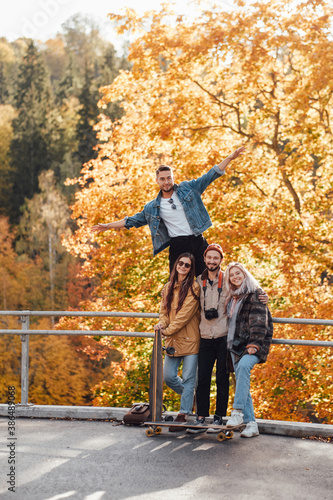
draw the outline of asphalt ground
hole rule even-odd
[[[0,499],[41,500],[118,500],[122,499],[141,500],[233,499],[331,500],[333,496],[333,443],[264,434],[252,439],[241,438],[238,432],[232,439],[220,443],[214,434],[189,435],[185,433],[171,434],[164,428],[161,435],[148,438],[145,434],[145,428],[124,426],[102,421],[57,420],[21,418],[16,421],[15,442],[8,436],[7,418],[0,418]],[[6,490],[11,485],[6,483],[10,472],[9,460],[11,447],[15,450],[15,492]]]

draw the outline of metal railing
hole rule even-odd
[[[109,336],[130,337],[153,338],[155,333],[143,332],[135,332],[115,330],[56,330],[52,329],[46,330],[37,330],[29,328],[29,320],[31,316],[56,317],[95,317],[138,318],[155,319],[160,316],[156,313],[109,312],[79,311],[0,311],[0,316],[18,316],[22,325],[21,329],[0,329],[0,334],[13,335],[21,335],[22,346],[21,367],[21,405],[28,405],[29,365],[29,335],[70,335]],[[333,348],[333,341],[318,341],[298,339],[283,339],[273,338],[272,344],[298,345],[305,346]],[[296,324],[324,326],[333,326],[333,320],[293,318],[273,318],[273,323],[284,324]]]

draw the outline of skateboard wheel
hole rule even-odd
[[[162,428],[161,426],[157,426],[155,429],[155,434],[158,435],[162,433]]]
[[[165,419],[166,423],[168,421],[173,421],[174,420],[172,416],[170,415],[168,416],[166,416]]]
[[[223,441],[227,439],[227,438],[224,432],[219,432],[221,433],[218,433],[217,437],[218,441]]]
[[[152,428],[148,428],[145,432],[147,437],[152,437],[154,434],[154,430]]]
[[[226,438],[228,439],[232,439],[234,435],[234,431],[232,429],[231,431],[227,431],[226,434]]]

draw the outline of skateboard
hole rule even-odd
[[[151,437],[162,433],[162,427],[176,426],[185,429],[205,429],[206,431],[210,428],[219,430],[217,437],[218,441],[223,441],[227,439],[232,439],[234,435],[234,431],[242,431],[246,426],[246,424],[237,425],[237,426],[228,427],[225,425],[210,424],[200,425],[195,425],[190,423],[164,422],[151,421],[151,422],[148,421],[143,424],[149,426],[146,432],[146,436]]]
[[[182,423],[174,422],[172,417],[167,417],[168,421],[166,419],[162,420],[163,396],[163,358],[162,353],[164,349],[171,355],[175,352],[170,348],[162,347],[162,338],[161,331],[157,330],[155,334],[151,359],[149,390],[150,419],[142,424],[149,427],[146,430],[146,436],[151,437],[162,433],[162,427],[178,426],[185,430],[188,428],[209,430],[208,428],[218,429],[217,438],[220,442],[232,438],[234,434],[234,430],[243,430],[247,424],[243,424],[233,427],[228,427],[224,425],[209,424],[203,425],[194,425],[190,423]]]

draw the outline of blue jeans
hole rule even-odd
[[[252,368],[260,361],[258,357],[254,355],[245,354],[236,364],[235,361],[235,356],[231,353],[232,360],[234,365],[236,381],[236,388],[233,406],[234,409],[238,409],[242,411],[244,416],[244,422],[247,423],[255,420],[252,398],[250,392],[250,377]]]
[[[193,355],[188,355],[176,357],[165,356],[164,365],[164,380],[167,386],[169,387],[177,393],[181,395],[181,404],[179,412],[186,414],[192,413],[194,393],[194,388],[195,388],[197,372],[198,354],[191,354]],[[183,360],[182,377],[178,377],[178,368]]]

